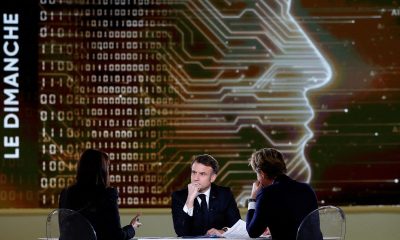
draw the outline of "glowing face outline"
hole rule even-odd
[[[201,138],[201,134],[208,133],[211,139],[216,136],[221,138],[231,136],[245,128],[252,128],[265,138],[267,147],[277,147],[287,156],[288,174],[298,180],[309,182],[311,178],[311,168],[304,155],[305,144],[314,135],[308,125],[314,116],[314,112],[308,101],[307,91],[323,86],[332,78],[332,72],[330,66],[290,13],[291,1],[281,0],[271,1],[267,0],[257,1],[235,0],[233,1],[197,1],[185,2],[185,8],[178,15],[181,19],[186,17],[185,28],[200,30],[207,37],[196,41],[194,34],[179,28],[179,22],[175,26],[181,34],[181,45],[165,50],[171,67],[169,74],[174,77],[175,82],[172,87],[182,100],[182,103],[170,106],[176,109],[174,126],[183,137]],[[213,155],[225,155],[210,145],[204,146],[198,145],[187,151],[186,143],[178,143],[174,146],[189,152],[198,149]],[[231,174],[238,174],[246,172],[228,170],[235,164],[242,164],[247,162],[241,160],[228,163],[222,167],[219,179],[223,182]],[[224,14],[214,4],[225,4],[229,8],[229,3],[234,4],[242,3],[251,5],[255,8],[245,8]],[[285,141],[277,141],[274,137],[283,125],[283,131],[290,129]],[[259,74],[255,77],[248,77],[240,72],[248,70],[252,66],[258,67]],[[206,39],[211,46],[206,53],[214,51],[217,56],[205,56],[203,52]],[[211,72],[216,71],[212,78],[199,77],[199,72]],[[251,147],[251,144],[224,146],[230,149]],[[262,105],[263,100],[265,106],[255,110],[247,110],[257,104]],[[256,46],[245,46],[246,40],[260,45]],[[260,27],[267,29],[263,32],[257,29],[252,33],[249,29]],[[266,58],[253,57],[264,53]],[[298,134],[299,131],[301,136],[292,138],[291,134]],[[226,120],[228,115],[235,115],[231,120]],[[271,42],[275,44],[270,49],[267,47]],[[279,49],[279,53],[274,52],[274,47]],[[203,48],[196,51],[196,45]],[[218,145],[216,140],[218,147],[223,148],[224,144]],[[275,10],[270,6],[280,7]],[[269,98],[268,94],[277,95]],[[210,129],[204,129],[205,124]],[[263,38],[268,40],[263,43]],[[265,50],[258,47],[264,46]],[[271,37],[271,33],[277,34]],[[273,117],[281,119],[277,121]],[[282,119],[288,119],[286,123]]]
[[[159,184],[165,190],[178,186],[180,173],[187,169],[187,161],[194,154],[209,153],[218,159],[221,165],[218,183],[236,187],[243,187],[239,192],[237,199],[248,198],[246,181],[253,180],[253,173],[247,165],[247,159],[257,147],[276,147],[284,153],[288,160],[289,175],[299,180],[310,181],[311,175],[309,164],[304,156],[304,146],[312,136],[312,132],[308,125],[314,114],[306,96],[308,90],[322,86],[331,78],[331,70],[326,61],[290,13],[291,1],[279,0],[256,1],[252,0],[196,0],[174,1],[169,5],[162,7],[176,11],[177,15],[159,17],[169,19],[169,24],[159,23],[145,31],[151,32],[156,29],[170,40],[171,46],[165,45],[163,49],[141,50],[159,54],[164,58],[153,62],[142,60],[149,65],[157,61],[167,65],[166,74],[172,77],[173,81],[168,83],[174,95],[160,91],[158,96],[165,95],[178,98],[180,102],[154,103],[137,106],[120,106],[143,111],[148,108],[168,112],[154,117],[168,119],[169,123],[160,127],[175,133],[150,140],[140,137],[124,140],[124,144],[143,141],[143,146],[150,141],[156,142],[160,147],[120,149],[116,151],[125,151],[155,154],[145,164],[158,167],[154,174],[165,177],[169,181]],[[111,52],[104,44],[92,49],[93,43],[105,43],[110,40],[116,43],[135,41],[139,44],[142,38],[133,39],[125,38],[117,39],[113,38],[85,39],[80,35],[74,35],[76,41],[87,47],[80,48],[76,45],[78,64],[88,61],[99,70],[96,77],[96,84],[101,84],[104,59],[86,59],[82,52],[87,52],[94,55]],[[88,24],[90,18],[97,24],[103,22],[96,15],[96,11],[75,10],[77,14],[67,15],[75,20],[70,22],[72,29],[81,27],[99,33],[116,34],[120,29],[109,28],[99,29]],[[150,92],[143,91],[138,93],[113,94],[109,93],[94,93],[93,100],[98,96],[121,101],[126,97],[136,97],[148,94],[153,97]],[[249,3],[251,7],[244,9],[236,8],[239,12],[219,11],[216,4],[226,4],[226,9],[242,2]],[[115,85],[154,86],[159,87],[157,81],[139,82],[122,82]],[[49,47],[56,41],[62,47],[63,39],[49,38],[43,44]],[[122,119],[143,120],[154,116],[128,115]],[[114,117],[98,114],[102,116],[87,115],[87,119],[109,119]],[[115,75],[129,76],[146,73],[122,71]],[[158,125],[149,126],[144,125],[142,129],[160,131]],[[280,55],[273,55],[273,48],[278,46],[282,47]],[[132,27],[120,33],[131,34],[139,29]],[[112,140],[108,136],[95,141],[100,147],[103,141]],[[289,89],[291,77],[297,77],[298,81]],[[112,163],[110,171],[117,174],[130,174],[116,171]],[[116,50],[137,53],[136,49],[122,49]],[[52,56],[43,56],[43,62],[56,56],[59,52]],[[111,148],[110,156],[119,160],[124,160],[122,156],[116,158]],[[99,103],[100,107],[110,108],[111,104]],[[165,41],[153,37],[149,41]],[[76,82],[78,86],[92,83]],[[278,137],[280,129],[287,132]],[[86,21],[86,25],[79,25],[81,20]],[[106,6],[99,5],[105,13]],[[119,22],[131,21],[132,17]],[[114,6],[118,8],[126,8],[129,6]],[[276,33],[275,37],[271,39],[271,33]],[[146,20],[154,20],[149,15]],[[305,74],[304,69],[310,69]],[[257,144],[257,139],[263,141]],[[66,26],[65,31],[71,30]],[[69,72],[72,76],[76,72]],[[120,116],[114,118],[120,120]]]

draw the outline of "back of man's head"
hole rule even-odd
[[[283,154],[277,150],[273,148],[264,148],[252,154],[252,156],[250,160],[249,159],[250,164],[254,171],[258,172],[260,170],[264,172],[268,177],[272,179],[279,175],[284,174],[286,173],[287,169],[286,170],[286,165],[284,161]]]

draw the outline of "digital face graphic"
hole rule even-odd
[[[307,125],[313,116],[313,111],[307,100],[307,90],[323,86],[331,77],[331,70],[326,61],[290,13],[291,1],[254,1],[183,1],[175,7],[173,23],[168,28],[173,45],[164,49],[165,59],[169,74],[172,78],[171,85],[176,95],[176,102],[168,107],[173,111],[173,120],[172,127],[176,130],[171,139],[172,144],[164,145],[183,156],[193,154],[199,151],[211,154],[223,163],[219,181],[235,188],[246,180],[249,170],[247,159],[256,148],[273,147],[281,150],[287,158],[288,174],[295,179],[308,182],[311,177],[311,171],[308,163],[304,156],[304,146],[312,136],[312,132]],[[188,157],[173,160],[167,167],[181,168],[181,163],[187,161]],[[247,191],[243,190],[240,194],[247,197]]]
[[[30,80],[29,97],[38,99],[29,102],[33,123],[25,128],[33,132],[31,139],[39,139],[28,152],[36,150],[38,155],[26,153],[27,147],[21,148],[21,156],[35,156],[30,164],[37,164],[39,169],[32,177],[38,181],[38,203],[40,207],[56,207],[59,191],[74,182],[77,162],[81,153],[88,148],[101,149],[110,155],[110,182],[120,193],[120,207],[168,207],[171,192],[185,186],[190,180],[190,163],[193,155],[205,153],[213,155],[219,162],[221,168],[215,183],[231,187],[239,204],[247,198],[255,176],[248,164],[248,159],[254,151],[266,147],[275,147],[285,154],[289,175],[297,180],[309,182],[312,174],[308,159],[304,156],[304,148],[313,133],[308,124],[313,117],[313,110],[308,101],[307,92],[326,84],[332,76],[328,63],[291,14],[291,1],[281,0],[105,0],[96,1],[86,0],[40,0],[35,17],[38,22],[36,33],[37,40],[37,80]]]
[[[304,146],[313,134],[307,125],[314,114],[307,100],[307,91],[325,84],[330,79],[331,71],[326,61],[290,14],[290,1],[279,0],[273,1],[216,1],[156,1],[152,3],[129,1],[108,5],[103,2],[52,5],[44,6],[41,13],[42,25],[40,29],[41,70],[39,74],[41,79],[42,103],[41,117],[43,121],[43,154],[67,167],[73,165],[80,151],[88,147],[101,148],[110,154],[111,183],[119,187],[122,205],[164,205],[168,202],[169,192],[181,187],[191,177],[187,174],[191,157],[196,154],[207,153],[212,155],[220,162],[221,168],[217,182],[232,187],[240,203],[254,177],[247,160],[255,150],[265,147],[274,147],[282,151],[287,158],[288,174],[299,181],[309,181],[311,176],[310,167],[303,154]],[[57,127],[49,127],[49,118],[54,115],[68,120],[52,123]],[[52,94],[55,85],[62,93],[58,96]],[[73,176],[73,170],[64,183],[70,183]],[[53,102],[57,102],[62,111],[54,109]],[[139,185],[138,187],[127,187],[125,183]],[[49,183],[42,179],[45,188]]]
[[[0,164],[0,208],[53,208],[57,206],[59,191],[75,181],[76,167],[81,153],[88,148],[100,149],[110,154],[110,184],[119,190],[119,207],[168,208],[171,192],[184,187],[190,182],[190,163],[193,156],[204,153],[211,154],[219,161],[220,171],[214,183],[231,187],[239,205],[243,207],[256,177],[247,160],[255,150],[266,147],[275,147],[285,153],[289,176],[309,183],[313,186],[321,204],[344,205],[367,205],[398,204],[400,171],[398,110],[399,104],[399,1],[341,0],[301,0],[295,1],[273,0],[45,0],[34,1],[0,1],[3,33],[0,43],[3,47],[1,129],[2,140]]]

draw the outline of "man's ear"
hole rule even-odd
[[[260,171],[260,176],[261,174],[262,179],[266,180],[270,180],[270,179],[266,173],[262,171]]]
[[[212,183],[216,180],[217,174],[214,174],[214,172],[211,176],[211,183]]]
[[[271,185],[273,183],[273,179],[269,178],[269,177],[265,172],[261,171],[260,170],[260,175],[262,180],[260,181],[262,181],[262,185],[265,186]]]
[[[258,170],[258,173],[261,178],[261,179],[265,179],[267,176],[264,172],[260,170],[259,172]]]

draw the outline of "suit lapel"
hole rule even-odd
[[[215,186],[213,185],[211,185],[211,188],[209,200],[209,215],[211,216],[213,215],[218,203],[218,193]],[[211,218],[212,220],[212,217]]]

